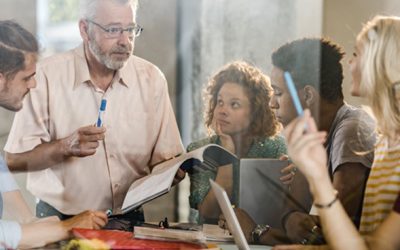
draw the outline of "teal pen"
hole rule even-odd
[[[97,127],[101,127],[103,124],[103,114],[106,109],[107,100],[106,99],[102,99],[101,101],[100,110],[99,108],[98,118],[96,124]]]
[[[298,116],[303,116],[304,112],[304,111],[301,104],[295,85],[290,73],[286,71],[285,73],[284,71],[284,76],[286,84],[292,98],[293,102],[294,105],[297,112]],[[304,125],[304,130],[307,131],[307,124]]]
[[[298,116],[302,116],[304,112],[298,95],[296,90],[295,85],[291,76],[289,72],[284,72],[284,76],[288,89],[293,101],[293,103],[297,112]]]

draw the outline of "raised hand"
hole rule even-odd
[[[215,126],[215,130],[220,139],[221,143],[222,148],[223,147],[232,153],[235,154],[235,145],[231,136],[223,132],[220,125],[217,121],[214,122]]]

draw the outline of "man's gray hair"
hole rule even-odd
[[[134,10],[135,11],[136,11],[138,4],[138,0],[80,0],[80,18],[83,19],[88,19],[92,20],[95,18],[98,5],[103,1],[110,1],[121,4],[122,5],[128,4],[132,6]]]

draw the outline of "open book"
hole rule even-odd
[[[213,144],[209,144],[200,148],[163,162],[155,166],[150,174],[135,181],[129,189],[125,197],[122,207],[122,213],[128,212],[151,200],[160,196],[170,191],[175,175],[179,168],[187,170],[194,166],[202,168],[213,168],[233,163],[238,161],[237,157],[219,145]]]
[[[145,227],[139,226],[140,227],[134,226],[134,237],[138,239],[146,239],[157,240],[172,241],[195,242],[205,242],[206,240],[202,231],[182,230],[178,229],[160,228]]]

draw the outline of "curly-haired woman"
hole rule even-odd
[[[208,144],[215,143],[222,146],[240,158],[278,158],[286,153],[286,147],[283,137],[279,134],[281,127],[269,105],[270,99],[273,91],[270,82],[269,77],[262,73],[261,70],[245,62],[237,61],[226,65],[211,78],[206,89],[206,99],[205,124],[211,133],[209,137],[193,143],[188,146],[188,152]],[[200,221],[212,221],[218,218],[220,211],[214,195],[210,190],[209,179],[213,179],[225,188],[235,204],[237,199],[238,166],[234,164],[220,167],[210,170],[195,168],[189,173],[191,184],[189,201],[192,208],[199,211]]]

